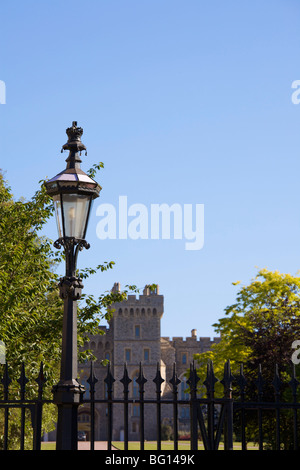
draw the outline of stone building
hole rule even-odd
[[[95,363],[95,375],[98,380],[96,387],[96,399],[105,399],[107,391],[104,380],[108,369],[102,365],[101,360],[109,359],[112,374],[115,379],[114,388],[114,398],[123,399],[123,386],[120,380],[123,376],[125,362],[127,367],[129,377],[132,381],[129,386],[129,399],[139,399],[138,385],[136,381],[139,373],[139,365],[142,364],[144,376],[147,380],[144,399],[156,399],[156,389],[153,381],[159,364],[161,376],[165,381],[162,385],[162,399],[167,397],[171,390],[169,382],[172,376],[174,363],[176,363],[176,371],[181,383],[179,387],[179,399],[185,399],[186,380],[184,375],[189,367],[194,354],[204,352],[210,349],[213,342],[218,342],[219,338],[212,339],[205,337],[197,338],[197,330],[193,329],[189,338],[176,337],[172,339],[160,335],[160,323],[164,310],[164,297],[159,292],[159,288],[152,292],[146,285],[141,296],[129,295],[126,301],[114,304],[114,313],[108,327],[99,327],[105,333],[90,337],[90,342],[87,346],[92,349],[97,359]],[[96,404],[96,419],[95,440],[103,440],[107,439],[107,406],[103,404]],[[156,438],[156,417],[155,404],[145,404],[145,440],[151,440]],[[123,404],[114,405],[113,420],[113,440],[123,440],[124,434],[124,427]],[[129,407],[129,440],[139,440],[139,405],[132,403]],[[86,431],[89,435],[89,408],[85,405],[79,408],[78,429]],[[183,429],[188,426],[189,416],[189,408],[182,406],[179,410],[179,427]],[[88,364],[80,364],[79,369],[81,381],[88,391],[89,387],[87,380],[90,372]],[[164,405],[162,409],[163,422],[172,424],[172,407]],[[114,283],[113,290],[120,290],[120,284]]]

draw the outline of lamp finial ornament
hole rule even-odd
[[[85,145],[81,142],[81,137],[83,133],[83,129],[82,128],[77,126],[77,121],[73,121],[72,126],[66,129],[66,133],[68,136],[68,142],[62,146],[62,151],[65,150],[73,151],[77,152],[81,152],[82,150],[86,150],[86,149]]]

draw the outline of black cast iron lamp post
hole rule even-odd
[[[66,268],[65,276],[59,282],[60,296],[64,301],[64,306],[60,381],[54,388],[54,399],[58,406],[58,416],[56,450],[77,450],[77,410],[84,390],[77,380],[77,302],[80,298],[83,286],[80,278],[76,278],[76,268],[78,252],[90,246],[85,239],[92,202],[98,196],[101,189],[100,185],[80,169],[81,160],[80,156],[82,151],[87,151],[81,140],[83,131],[74,120],[71,127],[66,130],[68,137],[68,142],[62,147],[62,151],[69,150],[66,169],[45,183],[47,193],[53,198],[59,239],[53,244],[57,248],[63,247],[65,252]]]

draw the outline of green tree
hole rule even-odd
[[[248,381],[247,394],[248,399],[256,399],[257,389],[255,384],[258,374],[259,365],[261,365],[263,377],[265,382],[264,393],[264,400],[270,401],[274,400],[274,388],[272,384],[274,377],[276,363],[283,383],[288,381],[291,373],[291,359],[294,351],[292,347],[294,341],[300,339],[300,277],[287,274],[282,274],[277,271],[273,272],[264,269],[259,271],[257,275],[249,285],[241,287],[236,298],[236,302],[225,309],[225,317],[221,318],[214,326],[221,339],[219,343],[214,345],[211,351],[196,356],[197,361],[202,364],[209,360],[213,361],[216,377],[222,377],[225,360],[230,359],[233,375],[239,375],[240,364],[244,363],[244,372]],[[282,436],[286,439],[285,446],[289,448],[290,433],[286,432],[290,424],[287,413],[281,420]],[[270,417],[264,429],[266,439],[273,445],[274,423]],[[285,399],[289,399],[291,393],[288,386],[281,389],[282,395]],[[252,425],[251,435],[255,438],[257,426]],[[199,371],[203,378],[202,367]],[[239,282],[233,284],[239,286]]]
[[[293,351],[292,346],[293,341],[300,339],[300,277],[287,274],[282,274],[277,271],[273,272],[264,269],[259,271],[257,275],[249,285],[241,287],[237,295],[235,303],[225,308],[225,316],[213,325],[217,334],[221,337],[220,343],[214,345],[211,351],[195,357],[202,362],[208,359],[213,360],[216,371],[222,371],[226,359],[230,359],[232,370],[237,371],[241,363],[246,363],[253,369],[257,369],[258,364],[265,364],[268,369],[274,372],[274,365],[278,363],[280,370],[286,370],[289,366]],[[232,284],[239,285],[240,281]]]

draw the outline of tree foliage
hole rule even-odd
[[[265,369],[273,371],[276,363],[281,371],[288,370],[293,352],[292,347],[293,342],[300,339],[300,277],[262,269],[249,285],[242,286],[237,294],[235,303],[225,308],[225,316],[213,325],[217,334],[221,337],[221,341],[213,346],[212,351],[197,356],[197,359],[202,361],[208,359],[214,360],[215,370],[219,370],[224,364],[225,360],[230,359],[233,370],[237,370],[240,363],[246,363],[248,368],[256,371],[259,364],[264,365]],[[237,281],[234,285],[240,285]]]
[[[198,363],[204,363],[208,360],[212,360],[217,377],[221,376],[225,361],[230,358],[233,375],[239,376],[240,365],[243,364],[244,374],[247,380],[246,399],[257,401],[257,381],[259,365],[261,367],[264,383],[263,397],[265,401],[274,401],[274,388],[272,383],[274,378],[276,363],[282,381],[281,394],[282,399],[292,400],[289,384],[292,368],[291,362],[294,351],[292,343],[300,339],[300,277],[262,269],[257,275],[249,285],[240,287],[236,298],[236,302],[225,309],[225,317],[221,318],[214,326],[221,339],[219,343],[214,345],[211,351],[196,356]],[[281,419],[281,435],[285,448],[289,448],[291,442],[292,416],[287,412]],[[264,422],[264,437],[270,446],[274,446],[274,413]],[[248,421],[248,436],[253,440],[257,439],[258,431],[256,418]],[[202,368],[199,368],[199,373],[203,378]],[[240,282],[232,283],[239,286]]]

